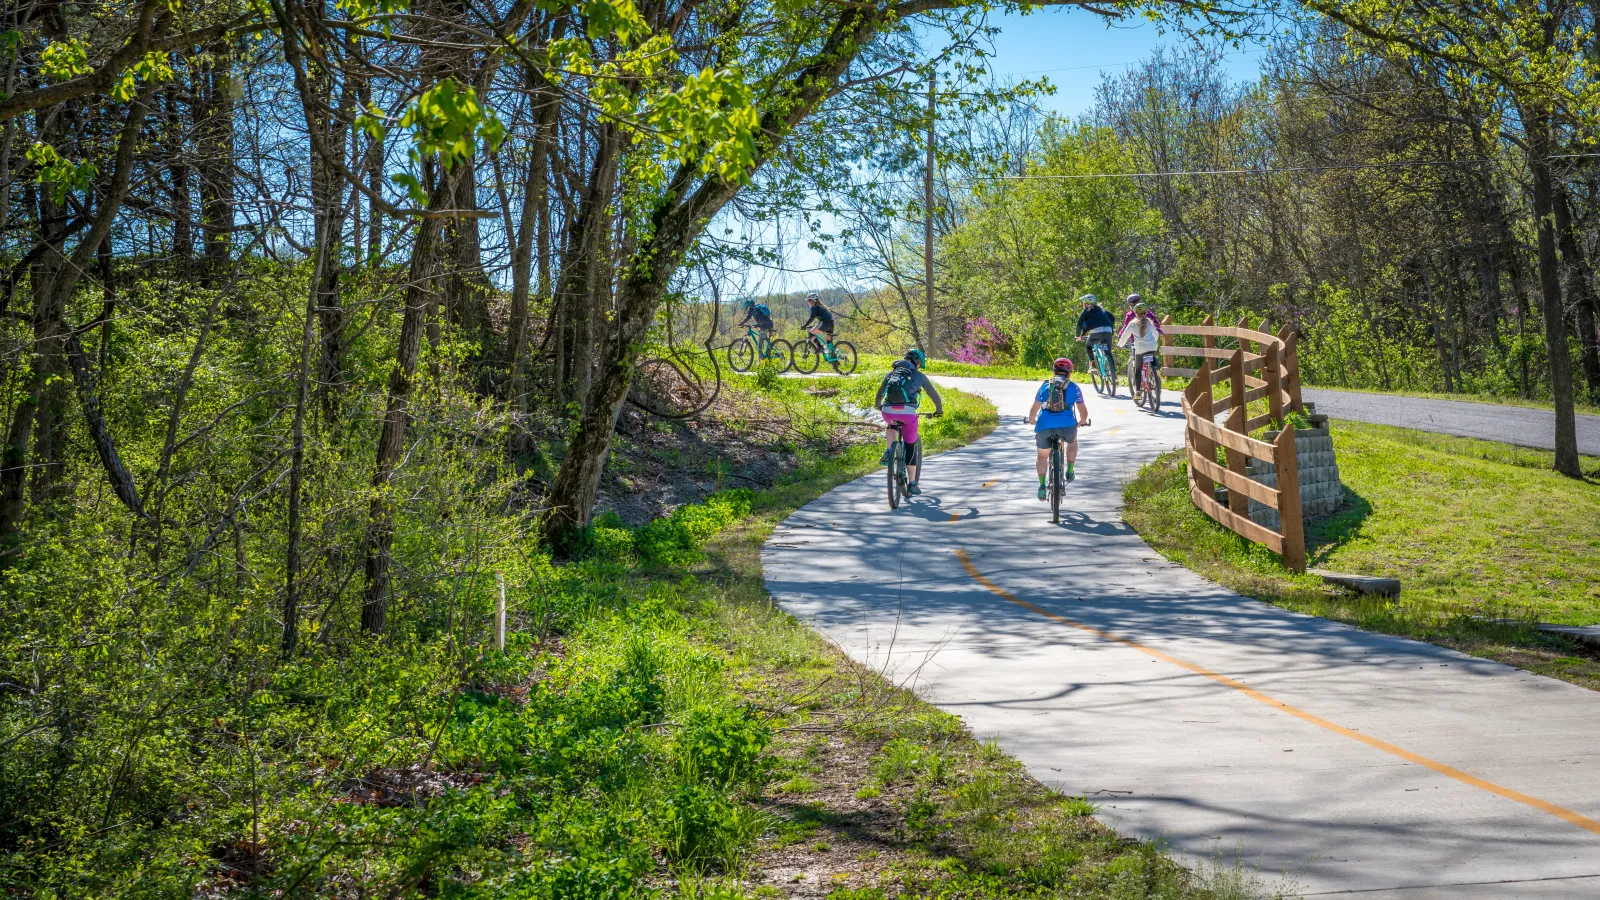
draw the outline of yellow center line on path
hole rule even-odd
[[[991,487],[999,483],[999,480],[992,480],[982,484],[982,488],[986,489]]]
[[[958,513],[951,513],[950,518],[946,521],[953,522],[958,521],[962,516]]]
[[[1444,764],[1321,718],[1271,697],[1239,681],[1133,641],[1072,620],[1020,599],[999,587],[980,573],[964,550],[956,548],[955,553],[968,574],[981,585],[1005,600],[1049,619],[1139,651],[1238,691],[1251,699],[1332,732],[1360,742],[1468,785],[1542,811],[1600,836],[1600,822],[1548,802],[1487,781]]]

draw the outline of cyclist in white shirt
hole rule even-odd
[[[1159,355],[1161,332],[1143,303],[1138,303],[1133,312],[1131,319],[1127,322],[1119,339],[1119,346],[1133,345],[1133,353],[1130,362],[1129,379],[1133,394],[1137,395],[1141,387],[1142,362],[1147,357],[1152,359],[1154,371],[1159,372],[1162,364]]]

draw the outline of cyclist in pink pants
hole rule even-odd
[[[895,361],[889,373],[885,375],[875,398],[874,406],[880,410],[886,423],[886,448],[880,460],[880,465],[888,465],[892,459],[893,444],[896,438],[894,429],[889,426],[897,423],[901,425],[901,438],[905,443],[907,486],[908,494],[917,495],[921,492],[917,483],[920,455],[917,430],[920,395],[924,390],[935,403],[935,416],[942,415],[942,400],[935,387],[920,369],[927,360],[921,349],[909,349],[903,359]]]

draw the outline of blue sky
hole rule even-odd
[[[1102,18],[1075,8],[1044,8],[1026,16],[1015,14],[994,17],[991,21],[1000,27],[990,64],[996,74],[1032,79],[1046,77],[1056,88],[1056,94],[1039,99],[1040,107],[1074,117],[1093,106],[1094,92],[1105,74],[1115,75],[1149,56],[1159,45],[1174,46],[1189,40],[1172,30],[1163,35],[1155,24],[1141,19],[1133,23],[1107,26]],[[1254,80],[1264,55],[1259,47],[1247,45],[1241,50],[1230,50],[1222,63],[1235,80]]]

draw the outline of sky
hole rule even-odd
[[[1175,47],[1190,39],[1171,30],[1163,34],[1157,25],[1144,20],[1108,27],[1100,17],[1076,8],[1044,8],[1026,16],[1018,14],[996,15],[990,21],[1000,27],[988,65],[996,76],[1020,79],[1047,79],[1055,88],[1055,94],[1035,98],[1039,108],[1073,118],[1093,108],[1095,90],[1105,75],[1114,76],[1141,62],[1161,46]],[[745,273],[740,285],[726,285],[730,294],[796,291],[829,287],[862,286],[841,284],[838,274],[828,271],[817,253],[803,246],[790,246],[785,270]],[[1264,47],[1248,44],[1238,50],[1229,50],[1221,61],[1229,77],[1239,81],[1255,80],[1265,57]]]
[[[1056,94],[1039,99],[1040,107],[1069,116],[1077,116],[1093,107],[1094,91],[1106,74],[1114,76],[1145,59],[1159,46],[1176,46],[1189,39],[1170,31],[1163,35],[1157,25],[1141,19],[1132,24],[1106,25],[1102,18],[1077,8],[1044,8],[1026,16],[1015,14],[994,17],[991,21],[1000,27],[990,64],[995,75],[1032,79],[1046,77],[1056,88]],[[1230,50],[1223,60],[1224,69],[1236,80],[1254,80],[1265,54],[1259,46],[1247,45],[1241,50]]]

